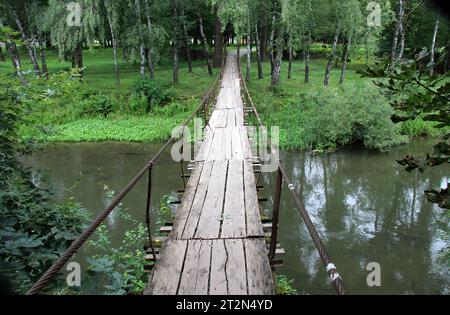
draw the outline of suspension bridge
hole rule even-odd
[[[260,160],[252,148],[246,126],[249,114],[254,114],[258,123],[263,125],[242,77],[238,52],[226,52],[220,74],[198,107],[183,124],[183,129],[197,116],[203,115],[205,122],[204,138],[198,151],[186,169],[181,161],[181,170],[184,186],[173,224],[160,228],[168,235],[162,239],[162,247],[158,246],[150,228],[150,212],[152,193],[152,170],[156,165],[161,155],[181,134],[174,135],[136,175],[111,203],[91,224],[88,228],[42,276],[31,288],[27,294],[39,294],[94,232],[97,228],[138,182],[147,177],[146,221],[148,234],[147,259],[152,262],[148,283],[143,295],[271,295],[275,293],[274,272],[283,250],[278,243],[277,235],[280,203],[283,184],[288,189],[309,232],[337,294],[344,295],[344,286],[335,266],[327,254],[324,246],[304,206],[281,161],[278,161],[272,218],[266,222],[261,219],[258,179]]]

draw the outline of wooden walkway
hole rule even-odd
[[[204,140],[195,158],[195,166],[187,185],[181,204],[177,211],[172,231],[161,250],[160,257],[153,271],[144,294],[171,295],[259,295],[274,294],[274,287],[261,220],[250,146],[246,129],[244,125],[244,115],[240,89],[239,73],[235,54],[229,52],[218,98],[206,130]]]

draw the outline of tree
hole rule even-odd
[[[103,27],[105,25],[101,11],[101,0],[80,0],[79,2],[82,9],[81,14],[81,21],[80,26],[72,25],[66,22],[68,18],[67,11],[67,4],[71,1],[67,0],[49,0],[49,3],[45,19],[44,30],[50,33],[50,37],[52,42],[58,49],[59,54],[61,58],[72,60],[72,67],[83,70],[83,45],[86,44],[90,46],[94,45],[95,40],[102,39],[105,33]]]
[[[118,14],[119,4],[117,0],[104,0],[104,4],[106,9],[106,14],[111,35],[113,49],[114,65],[116,80],[117,85],[120,85],[120,73],[118,63],[118,37],[119,19]]]
[[[438,13],[436,20],[433,34],[431,47],[430,54],[430,68],[429,75],[432,77],[434,74],[434,66],[435,58],[436,42],[439,26],[439,22],[440,14]]]
[[[395,115],[392,119],[397,122],[414,119],[420,116],[423,120],[437,122],[436,128],[443,128],[450,125],[450,82],[445,82],[446,73],[433,77],[423,75],[429,72],[432,65],[425,63],[428,56],[427,51],[423,51],[407,62],[398,63],[394,65],[386,63],[376,67],[371,67],[361,72],[364,76],[383,79],[374,82],[382,91],[386,95],[392,100],[391,104],[400,114]],[[416,158],[409,155],[398,161],[407,171],[418,170],[423,173],[428,167],[435,167],[450,163],[450,134],[446,134],[439,143],[434,146],[434,152],[422,158]],[[450,183],[440,191],[430,189],[425,191],[426,197],[430,202],[438,204],[440,207],[450,209]],[[448,56],[450,46],[446,46],[441,51],[441,55],[436,65],[443,63]]]
[[[350,50],[352,42],[355,36],[361,32],[363,19],[362,17],[360,5],[359,0],[347,0],[343,5],[345,9],[345,14],[343,17],[343,34],[346,38],[345,51],[344,49],[343,61],[340,78],[340,84],[344,83],[346,69],[349,59]]]
[[[337,46],[340,34],[342,30],[343,25],[342,17],[345,16],[346,12],[342,12],[340,7],[342,2],[337,3],[337,0],[332,0],[330,6],[332,10],[332,18],[335,22],[335,32],[331,52],[328,58],[327,66],[326,66],[324,82],[324,86],[329,86],[330,77],[331,73],[332,63],[336,55]]]
[[[271,87],[274,88],[278,87],[280,83],[280,76],[282,60],[283,52],[285,46],[284,37],[284,25],[282,22],[282,8],[281,4],[279,0],[272,0],[272,17],[273,25],[272,23],[273,37],[273,43],[272,48],[273,50],[272,54],[273,58],[273,67],[271,81]]]

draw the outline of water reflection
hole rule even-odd
[[[439,232],[448,228],[448,219],[442,210],[426,201],[422,191],[430,187],[443,186],[450,177],[449,166],[427,170],[425,174],[407,173],[394,161],[407,153],[418,154],[431,147],[434,141],[420,140],[410,145],[399,148],[387,153],[372,153],[361,150],[343,150],[327,155],[314,155],[303,152],[286,152],[283,156],[287,169],[304,200],[313,222],[322,236],[329,253],[343,277],[350,294],[448,294],[450,290],[450,276],[448,266],[439,258],[445,245]],[[118,192],[158,149],[160,145],[112,143],[66,144],[48,146],[45,151],[37,153],[27,161],[31,165],[49,170],[52,179],[58,187],[58,198],[73,197],[91,212],[93,216],[103,210],[111,199],[105,193],[104,185]],[[286,249],[285,264],[279,271],[294,280],[300,294],[334,294],[333,290],[306,228],[300,218],[286,188],[283,192],[280,219],[280,243]],[[152,217],[155,223],[160,198],[182,187],[178,164],[173,162],[167,152],[154,170]],[[145,183],[141,182],[122,203],[134,217],[144,222],[145,194]],[[366,284],[366,265],[373,260],[381,265],[381,287],[369,288]],[[274,176],[265,174],[259,180],[265,187],[260,196],[270,198],[263,206],[269,215],[272,207]],[[119,243],[127,227],[114,212],[108,219],[107,224],[115,230],[114,241]]]
[[[445,294],[449,292],[450,276],[448,266],[438,258],[445,244],[442,240],[440,230],[448,228],[448,219],[445,215],[444,211],[426,201],[423,191],[428,188],[445,184],[447,178],[443,174],[449,174],[449,168],[431,169],[424,174],[408,173],[395,163],[395,159],[407,153],[418,155],[431,147],[433,142],[422,140],[413,144],[383,154],[366,152],[361,150],[343,150],[327,155],[315,155],[291,152],[284,155],[284,161],[292,175],[292,179],[303,198],[308,211],[344,279],[350,293],[357,294],[380,294],[384,293],[401,294],[423,293],[428,294],[438,293]],[[297,286],[302,293],[333,293],[332,288],[326,283],[326,274],[306,229],[294,210],[294,205],[286,191],[282,199],[281,230],[280,241],[287,251],[285,265],[281,272],[297,280]],[[382,287],[370,288],[366,285],[366,277],[369,272],[365,270],[368,263],[373,261],[381,264],[382,278]],[[266,175],[264,179],[265,185],[271,187],[274,181],[273,176]],[[265,208],[271,209],[271,202]],[[272,190],[265,190],[267,195]]]

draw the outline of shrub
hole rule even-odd
[[[323,89],[319,91],[308,92],[302,95],[300,109],[301,111],[299,125],[303,127],[304,139],[306,144],[313,148],[326,149],[358,143],[362,143],[368,149],[386,150],[391,147],[408,141],[406,137],[400,134],[400,126],[394,124],[391,120],[393,110],[385,98],[374,89],[363,87],[341,87]]]
[[[140,100],[136,102],[132,108],[137,111],[144,111],[148,114],[153,107],[164,105],[169,99],[169,94],[168,90],[159,80],[140,79],[135,83],[134,90],[132,97],[132,100]],[[142,98],[145,98],[146,102],[144,103],[142,102]],[[140,107],[136,107],[137,104]]]
[[[114,100],[110,96],[103,94],[95,94],[90,96],[87,100],[81,102],[81,116],[96,116],[100,115],[106,117],[113,112],[114,108]]]

